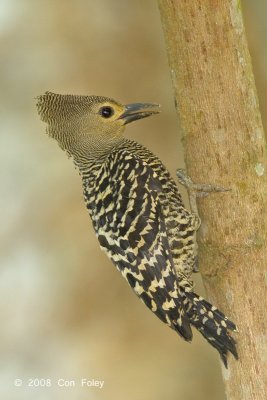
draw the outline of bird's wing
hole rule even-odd
[[[182,280],[182,284],[186,287],[190,288],[192,285],[191,278],[192,270],[196,261],[195,246],[194,238],[196,229],[196,216],[191,214],[185,207],[180,193],[176,183],[162,163],[161,160],[148,150],[138,144],[138,155],[146,164],[150,166],[161,185],[163,193],[160,198],[169,243],[178,279]]]
[[[159,197],[163,195],[161,184],[152,169],[144,162],[125,150],[118,150],[110,154],[95,180],[94,189],[95,195],[91,197],[90,210],[93,222],[100,244],[137,294],[150,309],[161,319],[182,335],[186,340],[191,340],[192,336],[189,320],[185,313],[186,299],[178,283],[167,235],[164,218]]]

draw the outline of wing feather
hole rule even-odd
[[[185,312],[183,301],[185,297],[178,283],[166,230],[165,222],[159,197],[163,195],[161,184],[154,172],[146,163],[124,150],[118,150],[109,155],[95,179],[94,192],[90,206],[93,223],[101,246],[140,298],[156,315],[179,333],[187,340],[191,340],[192,336],[190,324]]]

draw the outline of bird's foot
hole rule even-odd
[[[227,188],[226,188],[215,185],[209,184],[198,184],[194,183],[190,177],[189,177],[184,169],[178,169],[177,168],[176,173],[179,183],[183,185],[187,189],[191,210],[192,212],[198,215],[198,211],[196,202],[196,198],[199,197],[205,197],[209,194],[215,192],[224,192],[232,190]]]
[[[199,262],[198,257],[196,254],[192,270],[193,273],[198,273],[200,271],[199,266]]]

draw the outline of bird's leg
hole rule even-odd
[[[196,223],[196,232],[201,224],[201,220],[199,216],[198,209],[196,201],[197,197],[205,197],[209,194],[213,192],[225,192],[231,190],[226,188],[210,184],[197,184],[193,182],[184,169],[177,169],[176,173],[179,183],[183,185],[187,190],[189,201],[191,212],[199,223]],[[193,272],[199,272],[198,261],[198,257],[196,255],[194,264],[193,268]],[[197,242],[196,244],[196,253],[197,255]]]

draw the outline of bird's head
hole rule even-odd
[[[122,136],[126,124],[133,121],[153,115],[158,113],[158,105],[146,103],[136,103],[123,105],[110,98],[97,96],[87,96],[63,95],[46,92],[45,94],[38,97],[37,108],[42,120],[48,124],[47,133],[52,137],[58,141],[59,145],[71,155],[75,155],[75,153],[81,151],[88,153],[100,151],[107,146],[112,146],[112,143],[117,143]]]

